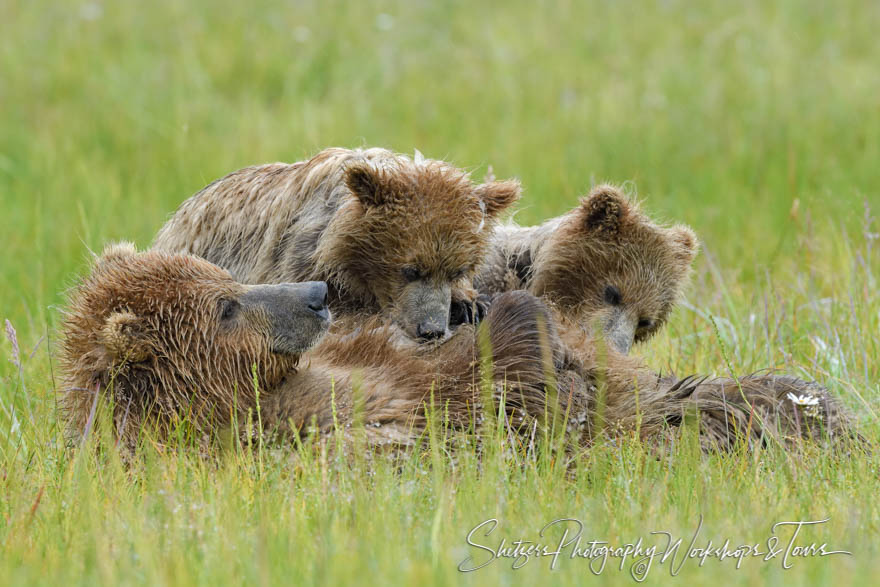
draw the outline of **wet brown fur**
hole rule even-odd
[[[784,375],[754,374],[736,378],[709,376],[661,376],[648,369],[638,358],[622,355],[599,338],[594,339],[582,329],[567,324],[569,319],[557,314],[563,349],[578,349],[574,354],[591,384],[589,405],[586,413],[573,414],[568,423],[569,430],[575,430],[583,445],[589,446],[597,440],[619,433],[636,434],[644,441],[654,444],[673,441],[682,425],[691,420],[697,425],[699,443],[704,452],[727,451],[742,446],[751,450],[773,445],[789,448],[806,439],[822,444],[836,445],[850,441],[861,444],[865,441],[857,432],[852,419],[840,402],[821,385]],[[798,407],[788,395],[813,397],[819,401],[815,408]]]
[[[153,245],[162,250],[196,254],[230,271],[237,280],[246,283],[272,283],[320,280],[329,282],[333,312],[379,314],[395,318],[417,314],[420,300],[407,298],[408,284],[402,270],[416,268],[429,290],[452,288],[452,299],[472,302],[476,294],[469,284],[476,265],[483,259],[498,214],[519,198],[520,189],[517,181],[496,181],[474,186],[467,173],[444,162],[424,159],[418,154],[415,160],[381,149],[353,150],[330,148],[305,161],[292,164],[275,163],[242,169],[214,182],[182,204],[158,234]],[[400,321],[409,335],[414,336],[412,320]]]
[[[490,294],[518,289],[525,289],[553,304],[570,320],[579,324],[613,329],[615,319],[635,343],[647,340],[663,326],[687,283],[692,262],[698,250],[698,242],[692,230],[682,224],[669,227],[655,223],[641,211],[638,205],[613,186],[601,185],[593,189],[573,211],[537,226],[523,227],[512,224],[499,226],[493,235],[489,253],[474,282],[479,293]],[[616,304],[609,303],[607,291],[611,286],[620,294]]]
[[[260,417],[265,428],[298,433],[314,420],[321,432],[328,432],[333,420],[331,389],[335,390],[337,420],[345,427],[353,421],[356,397],[373,440],[380,444],[391,442],[408,444],[425,422],[421,408],[430,401],[433,388],[437,405],[449,409],[456,426],[475,414],[481,400],[478,366],[479,335],[474,326],[462,326],[442,345],[402,344],[398,329],[376,319],[358,322],[358,329],[344,328],[346,335],[332,335],[300,357],[272,352],[272,333],[260,313],[247,313],[229,329],[220,320],[221,299],[239,297],[248,286],[235,282],[228,272],[195,256],[152,251],[138,253],[129,245],[110,246],[94,263],[90,274],[71,293],[62,328],[62,401],[70,435],[78,439],[89,429],[100,396],[112,400],[114,431],[124,448],[133,449],[146,423],[155,428],[162,443],[175,425],[185,420],[194,426],[200,440],[257,410],[257,388],[260,392]],[[531,401],[540,400],[545,369],[531,354],[539,345],[533,320],[516,318],[504,320],[509,304],[501,303],[490,314],[501,327],[491,331],[490,345],[495,351],[494,379],[518,390]],[[254,386],[254,365],[258,384]]]
[[[540,300],[522,290],[499,295],[482,326],[463,325],[445,342],[435,345],[401,344],[394,328],[376,321],[346,335],[330,335],[299,359],[273,357],[268,333],[258,318],[243,321],[236,333],[221,333],[211,301],[237,285],[226,272],[193,257],[109,250],[74,294],[64,324],[65,409],[72,429],[81,432],[88,420],[97,387],[114,395],[116,433],[130,440],[149,416],[166,428],[182,416],[208,414],[191,406],[212,406],[211,419],[196,417],[195,424],[216,427],[227,423],[233,406],[254,408],[256,396],[249,394],[252,364],[257,363],[261,394],[261,418],[265,429],[287,434],[304,434],[315,424],[318,433],[332,433],[336,421],[345,431],[360,420],[370,444],[404,446],[414,443],[426,425],[424,407],[431,402],[459,429],[481,421],[483,402],[504,398],[508,424],[515,433],[527,436],[545,424],[564,424],[572,438],[584,448],[612,435],[634,433],[650,442],[668,439],[692,411],[700,413],[699,439],[704,450],[729,450],[742,440],[752,449],[775,441],[787,445],[804,438],[836,440],[855,436],[847,415],[823,387],[788,377],[750,376],[738,380],[659,377],[634,358],[620,354],[548,309]],[[135,338],[151,346],[147,350],[127,343],[120,352],[116,337],[108,335],[108,317],[132,315],[149,317],[150,336]],[[821,399],[813,415],[785,398],[789,390]],[[493,361],[483,364],[480,352],[486,334]]]
[[[113,398],[113,420],[119,439],[130,449],[146,421],[157,423],[161,435],[167,433],[171,425],[186,417],[199,428],[228,422],[234,412],[256,407],[252,365],[256,365],[258,385],[264,389],[274,388],[296,366],[296,357],[272,353],[266,317],[256,313],[232,327],[219,326],[219,300],[241,294],[245,287],[220,268],[195,257],[154,252],[136,253],[131,245],[123,244],[109,247],[94,263],[90,275],[71,291],[62,326],[61,366],[64,373],[61,400],[72,437],[82,436],[97,405],[98,392]]]

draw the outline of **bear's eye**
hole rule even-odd
[[[614,306],[619,306],[622,301],[622,297],[620,291],[616,287],[612,286],[606,286],[604,293],[604,299],[607,304]]]
[[[467,273],[468,269],[465,267],[461,268],[457,270],[452,272],[451,276],[450,276],[453,281],[457,280],[461,278]]]
[[[653,320],[652,320],[648,318],[640,318],[637,324],[637,328],[641,330],[643,329],[647,329],[653,326]]]
[[[240,305],[236,300],[221,300],[220,305],[220,317],[221,321],[228,321],[232,319],[237,315]]]
[[[411,282],[418,280],[422,277],[422,273],[418,268],[410,266],[402,268],[402,275],[406,281]]]

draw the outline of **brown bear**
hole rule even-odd
[[[129,244],[109,246],[95,262],[90,275],[72,291],[63,322],[62,367],[65,377],[62,404],[74,437],[89,429],[102,394],[112,400],[114,430],[124,447],[131,450],[145,424],[152,424],[163,440],[178,422],[188,421],[202,437],[230,424],[234,419],[256,411],[259,397],[263,426],[287,429],[292,421],[297,430],[314,417],[323,431],[332,423],[331,387],[337,391],[336,409],[345,424],[351,417],[353,387],[361,389],[366,418],[381,439],[405,442],[405,432],[421,421],[418,410],[434,385],[438,400],[453,406],[453,416],[458,422],[479,403],[475,329],[466,327],[429,354],[415,345],[401,351],[395,328],[368,322],[353,334],[332,337],[309,352],[328,329],[327,288],[323,282],[250,286],[236,282],[228,272],[196,256],[153,251],[139,253]],[[546,370],[534,350],[537,343],[521,330],[539,331],[528,319],[503,320],[505,303],[499,305],[491,343],[496,352],[495,377],[500,381],[510,376],[519,396],[543,399],[543,394],[528,389],[541,386]],[[296,368],[301,356],[308,367]]]
[[[645,341],[662,327],[681,294],[698,248],[696,236],[690,228],[682,225],[667,227],[655,223],[619,190],[611,185],[599,185],[573,211],[537,226],[521,227],[514,224],[499,226],[493,235],[486,260],[479,270],[473,284],[482,295],[524,288],[554,304],[565,316],[582,325],[598,326],[616,350],[627,354],[634,342]]]
[[[226,422],[235,411],[253,409],[256,403],[255,381],[259,389],[275,388],[296,365],[297,356],[315,345],[331,319],[326,308],[327,286],[322,282],[266,286],[237,284],[225,270],[192,256],[160,254],[138,254],[130,243],[109,246],[94,264],[90,275],[73,291],[65,314],[62,347],[63,370],[67,373],[63,403],[71,428],[82,433],[94,417],[99,392],[106,392],[114,401],[114,421],[121,438],[130,445],[147,418],[166,424],[187,415],[198,426]]]
[[[414,339],[441,339],[448,334],[450,309],[472,311],[475,294],[469,283],[476,266],[483,258],[498,215],[520,197],[518,181],[493,181],[474,186],[466,173],[446,163],[423,158],[418,152],[414,160],[383,149],[351,150],[330,147],[306,161],[290,164],[279,163],[245,168],[217,180],[183,203],[154,239],[155,249],[196,254],[230,271],[236,279],[245,283],[273,283],[324,279],[329,285],[331,310],[340,314],[363,313],[390,316]]]
[[[71,430],[78,435],[89,428],[100,394],[112,398],[114,430],[126,448],[133,448],[145,422],[166,436],[178,421],[187,420],[206,437],[244,411],[258,409],[263,430],[302,435],[314,423],[320,433],[330,433],[337,425],[346,430],[359,419],[371,444],[404,446],[414,443],[425,428],[425,407],[432,400],[458,429],[480,421],[483,402],[503,399],[507,423],[516,434],[534,434],[540,425],[563,424],[577,445],[587,446],[608,434],[637,433],[646,439],[662,439],[674,432],[692,409],[701,413],[700,440],[706,450],[729,449],[746,439],[748,447],[809,437],[820,440],[853,436],[847,419],[835,400],[820,386],[785,377],[755,376],[739,379],[659,378],[636,360],[594,343],[583,329],[570,327],[530,293],[519,291],[499,295],[482,326],[464,325],[440,345],[396,345],[393,327],[365,327],[345,335],[327,335],[314,347],[328,325],[323,286],[319,283],[246,286],[235,281],[228,272],[193,256],[152,251],[137,253],[128,245],[108,248],[81,285],[73,291],[63,327],[64,405]],[[480,355],[481,341],[488,341],[492,353],[486,360]],[[800,404],[787,399],[790,392],[797,392]]]

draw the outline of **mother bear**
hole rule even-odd
[[[184,421],[190,423],[200,443],[259,408],[257,422],[268,432],[305,436],[314,423],[319,433],[356,430],[360,421],[372,446],[413,445],[427,427],[426,404],[442,410],[443,421],[462,431],[476,431],[486,415],[481,409],[504,416],[510,431],[521,436],[523,448],[531,444],[537,431],[566,431],[576,451],[606,437],[637,436],[651,443],[668,441],[685,422],[694,421],[704,451],[759,447],[770,444],[795,445],[805,438],[821,442],[860,438],[838,400],[819,385],[783,376],[757,375],[734,379],[661,377],[634,359],[594,344],[581,328],[572,328],[536,298],[522,291],[500,294],[480,327],[464,326],[442,344],[398,348],[391,328],[364,328],[352,334],[323,336],[329,324],[323,283],[242,285],[221,269],[197,257],[152,251],[138,253],[131,245],[110,246],[94,263],[90,275],[71,291],[62,329],[61,362],[64,380],[60,398],[72,437],[88,435],[102,395],[110,401],[113,429],[125,452],[136,448],[145,425],[153,429],[160,443],[172,439]]]
[[[498,215],[520,197],[520,186],[516,180],[494,181],[474,186],[467,173],[442,161],[424,159],[418,152],[413,159],[382,149],[350,150],[330,147],[306,161],[291,164],[277,163],[245,168],[218,179],[184,202],[157,235],[153,247],[170,252],[195,254],[228,270],[239,282],[255,284],[322,280],[328,282],[331,309],[337,314],[366,313],[392,317],[410,338],[441,339],[447,335],[451,308],[459,321],[472,317],[476,293],[470,284],[475,268],[483,261]]]

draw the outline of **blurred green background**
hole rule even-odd
[[[4,238],[0,306],[6,314],[38,324],[84,262],[86,247],[97,250],[109,239],[130,239],[145,247],[178,203],[218,176],[251,163],[300,160],[327,146],[380,146],[449,160],[480,175],[490,163],[499,177],[518,176],[526,189],[517,219],[527,224],[563,212],[596,181],[628,182],[654,214],[694,225],[708,252],[749,277],[783,256],[798,254],[797,229],[811,218],[817,230],[861,226],[864,201],[880,202],[880,52],[877,41],[880,4],[873,2],[702,2],[222,2],[4,2],[0,3],[0,203]]]
[[[498,516],[507,537],[528,537],[557,516],[579,516],[593,536],[621,542],[661,529],[689,539],[702,513],[708,538],[730,537],[736,543],[763,539],[773,521],[833,519],[807,538],[854,551],[854,556],[810,559],[787,571],[776,562],[688,564],[680,579],[687,584],[868,584],[880,574],[880,483],[877,454],[835,458],[820,449],[702,458],[684,443],[669,461],[635,442],[602,447],[584,457],[575,477],[554,463],[478,458],[463,450],[455,460],[433,451],[427,467],[418,453],[404,466],[320,457],[304,463],[285,450],[240,454],[214,461],[186,453],[147,454],[145,466],[128,471],[108,454],[66,449],[57,407],[56,326],[65,290],[87,269],[88,254],[112,240],[131,239],[144,248],[179,203],[218,176],[256,162],[301,160],[328,146],[377,146],[449,160],[481,177],[491,164],[497,177],[519,176],[526,190],[515,219],[530,224],[569,210],[594,182],[624,183],[655,217],[691,224],[704,242],[688,297],[662,334],[636,351],[663,372],[741,374],[768,367],[822,382],[850,408],[867,438],[880,439],[880,68],[880,1],[447,2],[223,1],[88,2],[0,0],[0,317],[10,320],[0,346],[0,579],[7,584],[363,584],[563,582],[575,585],[593,579],[583,562],[551,575],[544,560],[514,574],[506,560],[465,578],[454,569],[468,553],[463,537],[478,521]],[[601,580],[630,584],[628,575],[608,569]],[[666,566],[651,575],[670,577]]]

